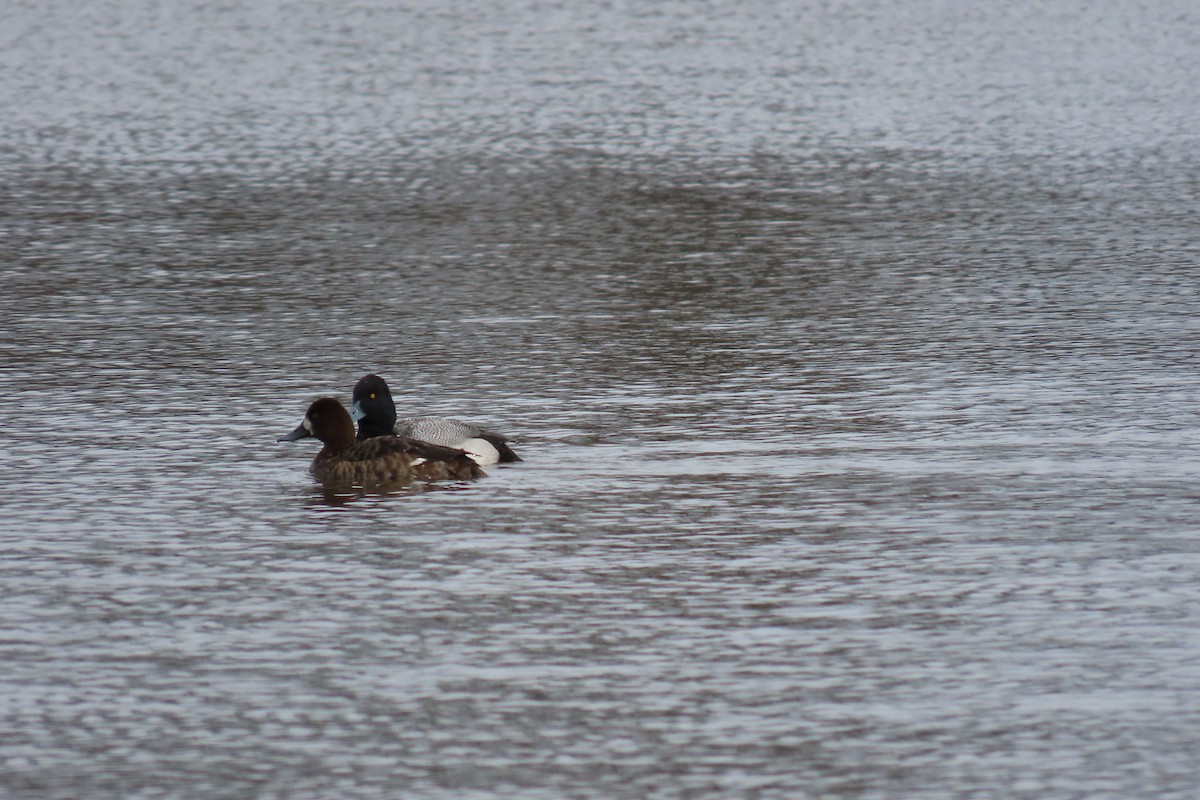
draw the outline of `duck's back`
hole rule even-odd
[[[314,459],[311,469],[313,475],[323,482],[369,485],[399,484],[422,480],[470,480],[484,475],[477,464],[464,451],[399,436],[383,436],[360,441],[339,455],[330,456],[324,450]]]
[[[398,419],[393,429],[397,435],[429,443],[468,451],[479,464],[486,465],[501,462],[513,462],[522,460],[509,448],[506,438],[476,426],[450,419],[432,416],[420,416]]]
[[[433,416],[419,416],[398,419],[394,428],[396,435],[453,448],[454,443],[481,436],[486,431],[475,426],[454,420]]]

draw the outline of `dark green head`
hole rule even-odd
[[[350,413],[358,425],[357,439],[362,440],[392,434],[397,418],[395,406],[387,384],[381,377],[373,374],[367,374],[358,381],[354,388]]]

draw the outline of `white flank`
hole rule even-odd
[[[457,447],[467,452],[468,456],[480,466],[486,466],[498,463],[500,454],[496,447],[484,439],[478,438],[473,438],[460,443]]]

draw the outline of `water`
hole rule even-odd
[[[1062,2],[1016,4],[742,4],[412,6],[45,4],[11,7],[0,73],[0,320],[2,447],[0,787],[5,798],[770,797],[1193,797],[1199,778],[1197,399],[1197,42],[1200,20],[1191,5]],[[387,376],[402,413],[445,413],[514,435],[525,460],[473,484],[366,497],[327,495],[305,475],[313,443],[277,444],[316,395],[347,395],[367,370]]]

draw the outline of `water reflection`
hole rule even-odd
[[[370,488],[350,486],[322,486],[313,488],[305,503],[307,507],[315,508],[322,505],[336,508],[352,506],[357,503],[374,503],[403,498],[417,498],[429,492],[450,491],[468,491],[471,487],[471,482],[443,482],[439,483],[410,483],[391,486]]]

